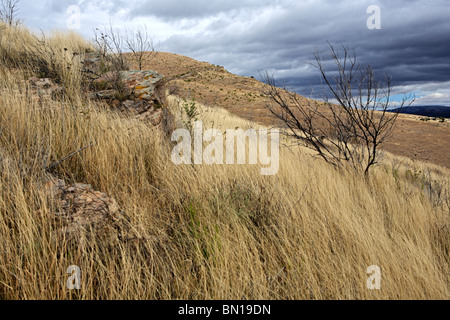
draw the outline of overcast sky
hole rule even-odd
[[[371,64],[379,74],[386,72],[392,76],[395,87],[394,94],[414,93],[417,97],[415,104],[429,104],[450,105],[450,0],[398,0],[394,1],[358,0],[331,1],[323,0],[222,0],[21,0],[18,14],[27,26],[35,30],[66,30],[73,20],[68,8],[76,4],[80,11],[80,27],[77,31],[87,38],[92,39],[94,29],[111,23],[117,28],[133,28],[146,25],[155,42],[157,50],[186,55],[195,59],[225,66],[227,70],[238,75],[259,77],[260,72],[269,71],[282,83],[295,89],[299,93],[308,95],[319,82],[317,71],[308,64],[316,48],[326,54],[327,41],[336,44],[343,44],[355,49],[360,63]],[[367,10],[370,5],[377,5],[380,9],[380,29],[368,29],[368,22],[377,22]]]

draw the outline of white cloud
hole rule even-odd
[[[404,95],[410,93],[415,94],[415,100],[412,105],[420,106],[421,105],[439,105],[450,106],[450,81],[443,82],[429,82],[425,83],[415,84],[400,86],[393,88],[393,94],[399,96]]]

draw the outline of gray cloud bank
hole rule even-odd
[[[45,1],[39,4],[29,0],[22,0],[21,13],[32,26],[48,30],[54,28],[64,29],[67,7],[74,4],[80,6],[82,25],[80,32],[91,37],[93,28],[111,22],[120,29],[146,24],[159,45],[157,49],[186,55],[200,60],[223,65],[230,71],[241,75],[258,77],[259,72],[271,71],[280,82],[296,89],[299,93],[306,94],[319,85],[319,78],[316,70],[308,64],[316,48],[326,54],[327,41],[336,44],[343,44],[355,49],[359,62],[371,64],[379,74],[386,72],[392,76],[395,86],[395,93],[415,93],[419,98],[417,103],[450,105],[450,0],[410,1],[366,1],[350,0],[338,1],[244,0],[213,1],[209,0],[128,0],[105,1],[101,0]],[[367,29],[367,20],[370,16],[366,9],[371,5],[378,5],[381,10],[381,30],[371,30]]]

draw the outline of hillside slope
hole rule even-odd
[[[450,170],[389,155],[371,171],[369,179],[348,171],[340,171],[304,152],[302,148],[280,148],[280,171],[274,176],[261,176],[260,165],[176,165],[171,158],[174,145],[164,132],[144,119],[123,113],[87,94],[80,61],[73,63],[74,52],[89,52],[91,46],[80,39],[59,35],[45,41],[21,28],[5,28],[7,32],[0,42],[0,300],[12,299],[185,300],[214,299],[222,300],[361,299],[450,299],[450,242],[449,182]],[[206,128],[258,127],[254,123],[217,107],[199,106]],[[43,71],[53,81],[61,81],[66,87],[62,94],[44,95],[31,86],[29,77],[42,77]],[[382,270],[382,290],[370,290],[368,268],[375,265]],[[71,265],[81,270],[79,291],[67,286]],[[162,108],[176,111],[184,101],[173,95]]]
[[[266,107],[271,102],[265,97],[261,95],[263,91],[263,83],[255,79],[235,75],[228,72],[222,67],[205,62],[201,62],[191,58],[171,53],[159,52],[151,59],[144,64],[144,68],[154,70],[165,75],[169,83],[168,85],[178,89],[176,94],[188,100],[194,99],[202,104],[213,107],[221,107],[232,113],[248,120],[257,122],[264,125],[274,125],[275,121]],[[420,116],[400,114],[397,125],[392,135],[386,142],[383,147],[386,151],[412,159],[436,164],[450,168],[450,121],[443,123],[436,121],[420,122]],[[306,103],[306,98],[301,97]]]

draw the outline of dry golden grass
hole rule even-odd
[[[164,74],[167,78],[169,87],[178,87],[178,95],[188,100],[194,99],[198,102],[213,107],[219,107],[225,109],[231,113],[245,119],[265,125],[273,125],[278,123],[271,115],[267,105],[271,103],[269,98],[261,94],[264,90],[263,83],[255,79],[238,76],[228,72],[222,67],[203,62],[197,61],[191,58],[171,53],[159,52],[153,58],[145,63],[144,67]],[[447,146],[450,138],[450,122],[441,123],[437,121],[419,121],[422,117],[400,114],[397,121],[397,125],[392,135],[382,147],[386,151],[423,162],[441,165],[450,169],[450,150]],[[307,99],[299,96],[301,102],[307,104]]]
[[[0,299],[450,299],[449,262],[450,231],[449,192],[449,171],[444,168],[412,162],[408,159],[387,155],[382,163],[374,169],[369,179],[340,172],[311,157],[300,148],[281,149],[280,172],[274,176],[261,176],[258,167],[249,165],[197,166],[175,166],[170,159],[171,145],[156,130],[137,120],[126,119],[91,102],[68,100],[43,105],[27,95],[24,83],[29,71],[11,70],[2,63],[0,109]],[[87,183],[115,198],[130,220],[132,238],[110,241],[94,241],[83,247],[57,241],[51,227],[52,209],[42,185],[48,175],[43,167],[91,143],[91,147],[62,163],[55,174],[68,180]],[[226,112],[214,110],[205,115],[205,107],[199,107],[203,112],[198,116],[211,126],[221,128],[252,125],[247,121],[227,116]],[[69,291],[66,286],[69,265],[78,265],[82,271],[82,290]],[[382,271],[382,290],[367,290],[367,266],[378,265]],[[176,98],[169,100],[172,109],[179,108]]]
[[[7,65],[11,68],[19,69],[29,75],[52,78],[59,82],[64,88],[68,97],[73,97],[78,96],[81,89],[82,82],[80,70],[81,66],[81,54],[93,50],[93,46],[77,34],[73,32],[65,34],[54,31],[50,36],[43,34],[35,34],[22,27],[12,28],[0,24],[0,60],[3,65]]]

